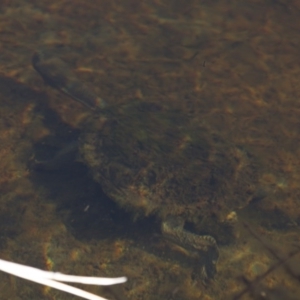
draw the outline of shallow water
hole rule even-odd
[[[1,1],[0,8],[1,47],[0,82],[0,165],[0,240],[1,258],[46,269],[69,273],[98,276],[127,275],[130,281],[122,286],[118,297],[113,292],[94,287],[86,289],[113,299],[231,299],[246,286],[240,276],[253,280],[265,272],[279,260],[267,248],[273,249],[282,258],[287,257],[299,242],[300,204],[299,140],[300,88],[298,82],[300,74],[299,51],[300,7],[297,1],[167,1],[63,1],[15,1]],[[190,126],[204,129],[209,136],[221,138],[235,149],[238,161],[240,153],[247,154],[247,160],[240,160],[239,169],[248,163],[258,176],[253,180],[248,176],[244,188],[249,188],[249,197],[237,189],[235,196],[242,194],[244,204],[235,208],[234,236],[230,239],[217,235],[220,251],[217,276],[207,287],[191,278],[192,265],[181,258],[183,250],[161,238],[159,221],[152,216],[133,221],[135,215],[120,208],[102,192],[101,187],[91,180],[87,167],[79,162],[66,166],[60,171],[36,172],[29,167],[33,157],[46,159],[79,136],[82,120],[92,112],[46,85],[31,66],[32,53],[38,49],[49,49],[68,64],[77,77],[112,106],[118,107],[133,100],[154,103],[175,109],[188,118]],[[277,268],[250,289],[254,295],[247,294],[240,299],[257,299],[260,289],[270,293],[267,299],[298,299],[294,294],[299,293],[299,283],[285,268]],[[0,273],[0,299],[78,299],[75,297],[52,290]],[[299,254],[289,260],[298,275]],[[250,233],[242,224],[246,222],[259,238]],[[209,228],[202,233],[214,235],[214,228]],[[234,216],[229,209],[223,218]]]

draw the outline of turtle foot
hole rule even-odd
[[[201,235],[195,234],[184,229],[184,221],[180,218],[172,217],[168,217],[162,224],[161,228],[163,234],[167,239],[180,246],[186,249],[196,257],[196,261],[195,266],[193,272],[193,278],[199,279],[205,283],[214,277],[216,273],[216,267],[219,256],[219,252],[218,247],[216,241],[212,236],[206,235]]]

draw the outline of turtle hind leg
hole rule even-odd
[[[202,282],[206,283],[215,276],[217,271],[216,267],[219,256],[219,250],[216,241],[212,236],[206,235],[200,235],[190,232],[184,228],[184,220],[178,217],[173,216],[168,218],[162,222],[161,229],[163,234],[167,239],[180,246],[187,250],[195,256],[195,263],[193,271],[193,278],[199,278]]]

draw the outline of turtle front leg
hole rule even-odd
[[[61,169],[67,165],[74,163],[78,154],[78,142],[77,140],[70,143],[64,147],[59,151],[58,151],[54,157],[48,160],[42,160],[32,159],[29,163],[29,168],[38,171],[53,171]]]
[[[219,256],[219,250],[215,239],[208,235],[198,235],[188,231],[184,229],[184,222],[182,219],[174,217],[168,217],[162,224],[161,229],[164,236],[176,244],[186,249],[194,254],[196,253],[196,259],[197,261],[193,273],[193,277],[201,279],[205,284],[209,280],[213,278],[217,271],[216,267]]]

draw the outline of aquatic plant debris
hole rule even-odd
[[[85,291],[65,284],[59,281],[87,284],[94,285],[105,285],[103,286],[118,284],[123,283],[127,281],[127,277],[110,278],[96,277],[92,277],[69,275],[63,274],[58,272],[54,272],[46,271],[35,268],[28,266],[15,263],[0,259],[0,270],[7,273],[41,284],[75,295],[81,297],[85,299],[94,300],[105,300],[105,298],[101,297]]]

